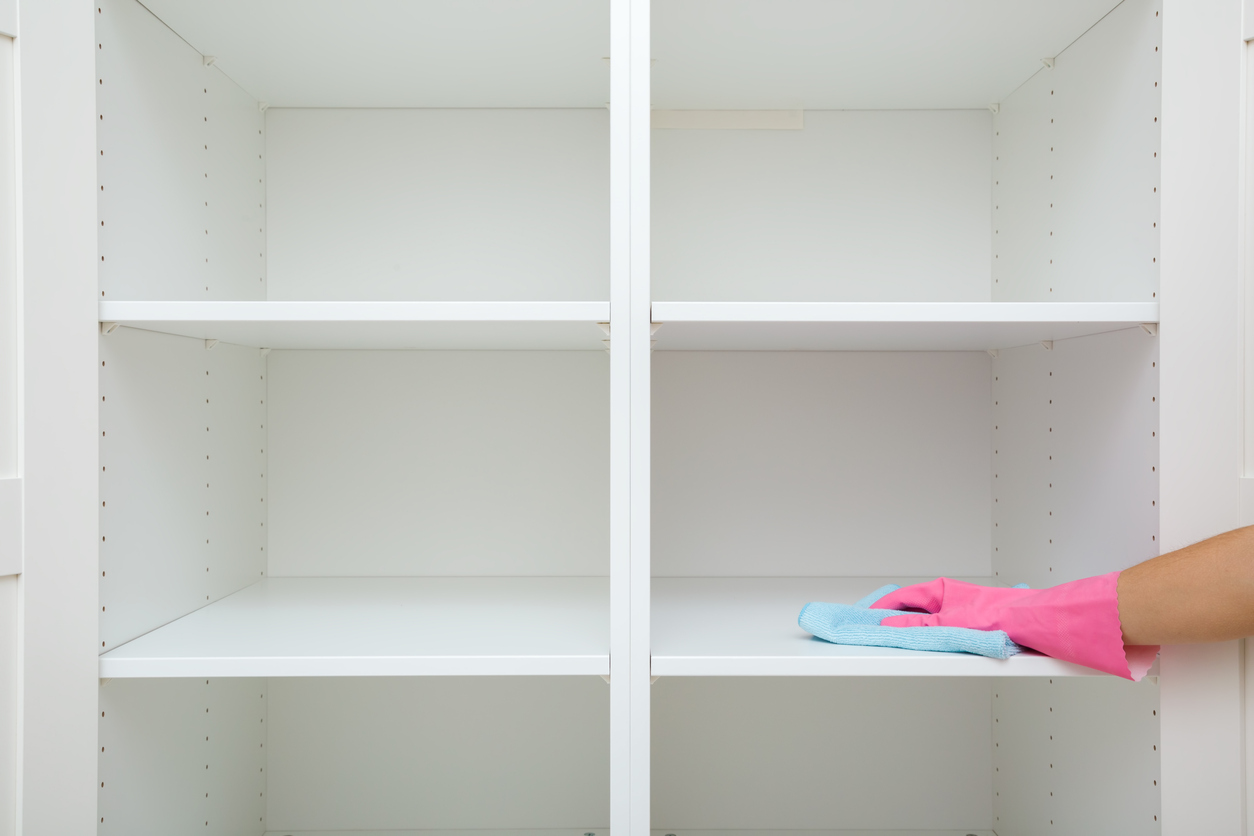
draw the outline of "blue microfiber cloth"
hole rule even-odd
[[[954,627],[898,627],[880,626],[883,619],[904,614],[898,610],[870,609],[869,605],[900,587],[887,585],[866,596],[854,605],[811,602],[803,608],[798,618],[798,625],[818,638],[837,644],[902,648],[910,650],[970,653],[998,659],[1005,659],[1020,652],[1021,648],[1011,640],[1004,631],[985,631]]]

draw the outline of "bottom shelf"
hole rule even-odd
[[[812,637],[797,625],[798,612],[809,601],[851,604],[886,582],[905,585],[925,578],[655,578],[653,582],[652,676],[1104,676],[1093,669],[1026,651],[1005,661],[960,653],[943,653],[836,645]],[[993,583],[988,579],[969,579],[981,583]]]

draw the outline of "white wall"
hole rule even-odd
[[[804,130],[653,130],[652,269],[653,299],[669,301],[987,301],[990,297],[990,114],[986,111],[807,111]]]
[[[989,682],[968,678],[890,679],[822,677],[768,678],[692,678],[661,678],[653,687],[653,821],[654,828],[779,831],[783,830],[926,831],[990,829],[992,814],[992,753]]]
[[[509,677],[495,678],[415,677],[375,678],[270,679],[269,693],[268,825],[272,831],[315,830],[381,831],[396,830],[488,829],[520,830],[568,828],[595,832],[609,826],[609,687],[597,677]]]
[[[986,576],[990,574],[991,358],[983,352],[658,352],[653,355],[653,571],[655,576],[914,576],[929,575]]]
[[[257,103],[214,66],[206,66],[201,55],[135,0],[103,0],[95,6],[97,38],[96,58],[98,217],[100,296],[113,300],[196,300],[265,299],[265,175],[263,119]]]
[[[534,352],[274,351],[270,356],[270,407],[269,574],[273,576],[552,575],[604,575],[608,573],[609,359],[603,352]]]
[[[1054,59],[1054,69],[1043,68],[1001,103],[993,125],[993,300],[1003,301],[1151,301],[1157,298],[1159,270],[1159,197],[1162,0],[1126,0]]]
[[[267,111],[270,299],[547,300],[608,300],[609,186],[608,111],[601,109],[538,110],[274,109]]]

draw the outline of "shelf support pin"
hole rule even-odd
[[[203,66],[209,67],[213,66],[216,61],[216,56],[207,55],[202,56]]]
[[[1042,58],[1041,61],[1044,66],[1049,69],[1053,69],[1055,66],[1055,57],[1048,57],[1046,58]]]
[[[204,339],[204,345],[206,350],[211,350],[218,344],[219,340],[215,339]]]
[[[1054,340],[1044,340],[1039,343],[1046,350],[1053,350],[1054,346]]]
[[[1140,328],[1148,335],[1155,338],[1158,334],[1158,323],[1141,323]]]
[[[986,351],[993,360],[998,359],[1000,351],[999,349],[987,349]]]
[[[600,679],[601,677],[605,683],[609,684],[611,681],[611,676],[608,674],[604,675],[600,675]]]
[[[988,106],[989,111],[994,114],[999,114],[1000,110],[1000,103],[990,103]]]
[[[103,335],[108,335],[114,333],[120,325],[116,322],[100,322],[100,333]]]
[[[661,678],[660,675],[658,676],[651,676],[650,679],[650,685],[654,684]]]
[[[260,356],[264,357],[268,355],[272,349],[267,347],[259,348]]]

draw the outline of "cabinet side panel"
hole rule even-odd
[[[103,0],[96,15],[98,218],[100,289],[103,298],[118,300],[182,300],[265,299],[258,258],[264,188],[262,180],[262,119],[257,103],[135,0]]]
[[[1158,341],[1137,328],[1052,343],[1052,351],[1036,345],[1002,351],[993,364],[993,567],[995,576],[1008,584],[1024,582],[1040,587],[1123,569],[1158,553]]]
[[[265,573],[267,544],[267,402],[266,360],[257,348],[220,343],[204,354],[207,376],[208,455],[206,479],[207,541],[207,600],[216,600],[259,580]]]
[[[653,299],[669,301],[988,301],[990,280],[990,113],[982,111],[807,111],[804,130],[653,130]]]
[[[1005,836],[1042,836],[1055,833],[1098,833],[1125,836],[1156,836],[1161,832],[1159,728],[1159,691],[1155,677],[1136,684],[1110,677],[1093,678],[1009,678],[993,682],[994,830]]]
[[[987,681],[966,678],[894,679],[819,677],[773,678],[665,678],[653,685],[653,828],[705,830],[948,831],[989,830],[991,821],[991,743]]]
[[[997,301],[1051,299],[1049,289],[1052,275],[1050,223],[1051,201],[1050,117],[1046,111],[1050,76],[1039,71],[999,105],[1000,110],[993,121],[992,202],[992,300]]]
[[[1004,100],[994,123],[994,172],[993,299],[1000,301],[1150,301],[1158,297],[1158,256],[1161,42],[1161,0],[1126,0],[1058,56],[1052,69],[1044,68]]]
[[[990,359],[984,352],[656,352],[653,357],[653,563],[655,576],[987,576],[990,572]]]
[[[597,677],[507,677],[499,678],[415,677],[375,678],[271,679],[269,697],[268,822],[278,832],[309,830],[359,831],[485,829],[523,830],[569,828],[597,832],[609,822],[609,688]]]
[[[207,351],[204,341],[124,328],[100,339],[100,527],[101,653],[256,581],[264,569],[265,522],[264,499],[265,448],[264,361],[256,349],[221,344]]]
[[[257,101],[214,66],[206,70],[202,96],[206,99],[207,124],[206,178],[202,178],[205,208],[203,244],[208,290],[201,299],[261,300],[266,298],[264,117]]]
[[[273,576],[556,575],[604,576],[608,571],[609,363],[604,352],[524,352],[276,351],[269,355],[270,410],[269,574]]]
[[[201,833],[214,836],[264,833],[265,749],[266,681],[255,679],[173,679],[110,681],[100,690],[99,805],[98,836],[166,836],[177,833]]]
[[[279,109],[267,110],[269,209],[269,279],[271,299],[508,300],[608,300],[609,193],[608,112],[604,110]]]

